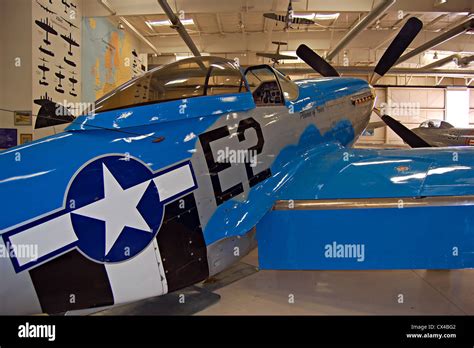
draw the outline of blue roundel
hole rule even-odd
[[[162,222],[164,211],[157,188],[153,180],[153,174],[147,166],[132,158],[117,155],[97,159],[84,166],[73,180],[67,194],[66,208],[71,214],[72,225],[78,239],[77,246],[85,254],[98,262],[119,262],[133,257],[146,248],[156,235]]]

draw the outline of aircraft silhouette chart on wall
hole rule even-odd
[[[54,52],[48,50],[42,47],[42,45],[40,45],[39,48],[39,50],[43,53],[52,57],[56,56],[55,55]]]
[[[45,39],[43,39],[43,42],[47,45],[51,45],[51,43],[49,40],[49,34],[56,35],[59,33],[52,27],[52,23],[50,26],[49,20],[47,17],[44,21],[42,20],[35,20],[35,22],[39,27],[45,31]]]
[[[71,71],[72,77],[69,78],[69,82],[70,81],[72,85],[72,90],[68,93],[72,96],[77,97],[77,94],[75,90],[75,84],[79,83],[78,82],[78,81],[75,77],[76,73],[73,71]]]
[[[48,13],[51,14],[55,14],[57,13],[51,10],[46,6],[42,5],[40,2],[36,1],[39,6]]]
[[[67,109],[61,105],[54,102],[48,95],[46,92],[40,99],[35,99],[34,102],[35,104],[40,106],[35,124],[35,129],[37,129],[54,126],[74,121],[75,117],[69,113]]]
[[[64,94],[64,90],[62,84],[62,80],[66,77],[64,76],[66,75],[62,74],[62,70],[66,69],[60,65],[58,66],[59,72],[56,72],[55,75],[58,79],[58,86],[54,89],[59,93]]]
[[[54,102],[51,97],[48,96],[47,92],[38,99],[33,100],[35,104],[40,106],[35,124],[35,129],[38,129],[67,123],[72,122],[75,118],[65,107],[59,104]]]
[[[65,8],[64,12],[67,13],[68,8],[70,8],[70,4],[68,4],[66,0],[62,0],[62,4],[66,7]]]
[[[73,67],[76,67],[77,66],[75,62],[67,59],[67,57],[64,57],[64,62]]]
[[[44,64],[49,62],[46,59],[42,58],[39,59],[44,63],[41,65],[36,66],[42,71],[42,78],[39,82],[39,84],[46,86],[50,85],[49,84],[46,80],[46,72],[50,71],[50,68],[45,65],[47,64]]]
[[[69,36],[66,36],[62,34],[60,35],[69,45],[69,49],[68,54],[71,56],[73,56],[72,50],[72,46],[77,47],[81,46],[73,39],[72,34],[73,33],[69,33]]]
[[[73,23],[69,21],[63,17],[61,15],[61,19],[67,23],[67,25],[68,23],[70,27],[73,27],[78,29],[78,27]]]

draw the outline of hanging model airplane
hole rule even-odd
[[[285,42],[273,41],[272,43],[278,46],[277,47],[276,53],[271,53],[257,52],[256,55],[260,57],[268,58],[272,60],[274,64],[278,64],[280,60],[294,60],[298,59],[298,57],[287,55],[280,54],[280,46],[283,45],[287,45],[287,43]]]
[[[289,3],[287,10],[286,15],[279,15],[275,13],[264,13],[264,17],[278,22],[282,22],[285,23],[284,31],[285,30],[291,29],[292,24],[298,24],[309,25],[314,24],[316,23],[312,20],[304,18],[296,17],[295,18],[292,5],[292,1],[290,0]]]
[[[251,250],[258,239],[262,267],[278,269],[315,269],[346,266],[343,259],[324,259],[332,265],[318,263],[321,246],[312,239],[318,237],[334,238],[339,231],[351,233],[351,240],[370,227],[364,214],[362,227],[352,219],[334,218],[330,224],[307,228],[314,213],[332,206],[342,209],[372,207],[370,214],[379,239],[394,237],[405,227],[388,220],[401,219],[415,231],[434,235],[447,230],[444,223],[429,224],[415,213],[433,214],[431,209],[440,209],[438,217],[449,216],[449,236],[421,241],[441,252],[450,247],[450,238],[457,227],[466,235],[473,213],[462,208],[448,213],[458,200],[465,205],[474,193],[473,172],[474,154],[470,149],[458,150],[458,160],[453,162],[450,150],[360,150],[350,148],[366,127],[374,106],[374,90],[364,79],[338,77],[333,68],[305,46],[300,46],[297,55],[327,77],[292,81],[267,65],[252,66],[242,71],[233,61],[216,57],[197,57],[179,61],[150,71],[126,83],[97,101],[94,111],[76,118],[64,132],[0,152],[0,250],[6,257],[0,258],[0,314],[55,313],[117,305],[165,294],[202,281],[228,268]],[[382,77],[421,29],[421,21],[414,19],[408,21],[374,69]],[[441,257],[429,258],[432,267],[472,267],[472,250],[461,249],[459,258]],[[354,260],[355,264],[371,268],[371,262],[390,256],[394,249],[411,250],[410,243],[399,249],[395,239],[383,244],[380,251],[368,248],[367,265]],[[302,214],[281,222],[265,235],[265,224],[255,232],[255,226],[272,220],[276,213]],[[405,256],[396,267],[409,267],[422,258],[422,248],[415,242],[416,254]],[[403,197],[407,201],[405,209],[392,209],[391,201],[400,203]],[[278,239],[286,235],[292,240],[279,249]],[[380,213],[386,214],[384,232],[380,231]],[[331,242],[335,247],[334,257],[339,257],[339,244]],[[292,200],[298,209],[288,209]]]

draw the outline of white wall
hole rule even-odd
[[[376,106],[380,108],[385,105],[387,114],[400,121],[410,129],[418,127],[419,124],[430,119],[439,119],[443,120],[445,116],[445,88],[416,88],[394,87],[388,87],[386,88],[376,88],[377,100]],[[391,130],[387,127],[383,127],[375,130],[374,136],[365,136],[360,139],[359,143],[381,143],[397,145],[402,145],[403,141]],[[373,113],[371,122],[377,122],[381,119]]]
[[[0,72],[0,104],[2,108],[13,110],[30,111],[32,98],[31,87],[31,76],[32,72],[31,63],[31,56],[32,52],[31,41],[31,17],[32,13],[31,0],[0,0]],[[14,126],[14,114],[0,110],[0,128],[18,128],[18,145],[20,141],[20,133],[32,134],[32,126]],[[20,63],[19,66],[15,66],[16,61]],[[16,57],[21,60],[15,61]]]
[[[461,88],[457,87],[458,88],[448,88],[446,91],[446,115],[445,120],[450,123],[455,127],[464,128],[469,126],[469,89],[462,87]]]

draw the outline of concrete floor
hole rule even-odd
[[[260,271],[214,291],[222,297],[217,303],[197,313],[197,315],[372,315],[474,315],[474,269],[467,270],[437,271],[415,270],[385,271]],[[256,249],[241,261],[256,266],[258,265],[258,254]],[[403,301],[399,304],[400,295],[404,296]],[[289,303],[292,294],[295,302]]]

